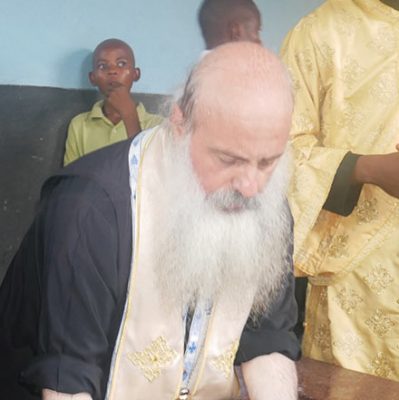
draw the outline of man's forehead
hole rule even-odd
[[[256,151],[256,146],[265,146],[264,142],[271,143],[287,136],[291,127],[291,119],[292,115],[291,110],[287,107],[275,107],[271,99],[268,104],[255,106],[247,103],[236,103],[234,107],[231,102],[226,101],[224,106],[214,107],[209,107],[209,105],[197,105],[195,112],[195,122],[194,126],[204,134],[214,143],[219,140],[219,149],[228,149],[228,143],[233,146],[238,148],[252,146]]]
[[[198,76],[198,86],[204,88],[214,87],[221,91],[226,90],[234,91],[234,89],[255,90],[275,86],[275,80],[281,82],[286,79],[283,72],[283,68],[281,63],[276,56],[258,44],[249,42],[237,42],[223,45],[208,53],[201,61],[197,68]]]
[[[233,74],[229,75],[228,71],[224,72],[220,70],[220,74],[215,74],[213,79],[209,78],[205,80],[199,88],[197,101],[195,107],[198,112],[198,117],[219,116],[226,119],[231,122],[235,121],[239,123],[246,124],[251,122],[255,119],[260,123],[267,123],[271,113],[279,112],[279,110],[275,110],[277,104],[282,105],[281,96],[286,97],[284,93],[274,92],[263,86],[260,77],[258,81],[252,76],[249,81],[245,76],[239,77]]]

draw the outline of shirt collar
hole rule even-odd
[[[92,119],[101,118],[99,119],[104,119],[108,120],[104,114],[102,109],[104,102],[104,100],[100,100],[94,104],[91,111],[90,110],[89,118]],[[141,116],[145,110],[143,105],[140,101],[136,106],[140,122],[141,122]]]
[[[96,102],[93,106],[89,116],[92,119],[98,118],[105,119],[107,119],[106,118],[102,110],[102,107],[104,102],[103,100],[99,100],[101,101]]]

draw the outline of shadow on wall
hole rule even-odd
[[[0,269],[0,283],[3,278],[6,270],[24,235],[33,218],[38,201],[41,186],[45,179],[56,172],[62,165],[67,128],[72,117],[82,112],[90,110],[93,104],[99,97],[98,91],[85,89],[81,90],[23,86],[0,85]],[[162,95],[137,93],[135,97],[137,101],[141,101],[150,112],[158,112],[168,96]],[[82,69],[87,77],[87,64]]]

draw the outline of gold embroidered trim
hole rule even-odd
[[[387,357],[381,352],[380,351],[377,355],[368,366],[368,370],[371,374],[384,378],[388,378],[394,371],[391,364],[389,362]]]
[[[351,88],[356,84],[360,76],[362,76],[366,73],[366,69],[362,67],[358,61],[354,59],[350,58],[344,64],[342,72],[342,79],[345,85]]]
[[[337,294],[335,298],[336,303],[348,314],[350,315],[357,307],[360,303],[365,302],[362,298],[355,290],[351,289],[342,288]]]
[[[340,339],[336,340],[333,342],[333,346],[340,351],[345,354],[346,357],[351,358],[354,354],[359,348],[361,346],[364,344],[360,337],[353,332],[346,332]]]
[[[382,337],[392,329],[396,324],[395,322],[379,309],[376,309],[374,313],[372,314],[370,318],[365,321],[366,325],[377,335],[380,337]]]
[[[396,81],[396,67],[391,70],[380,74],[379,78],[370,89],[369,91],[371,98],[383,104],[390,104],[395,102],[398,97],[398,89]]]
[[[325,353],[330,354],[331,350],[331,338],[330,327],[326,324],[321,324],[320,326],[315,332],[313,336],[316,346],[320,349],[322,353]]]
[[[373,198],[369,200],[365,200],[359,203],[357,207],[355,208],[355,212],[358,219],[358,223],[361,224],[369,223],[374,221],[374,220],[378,218],[379,214],[377,207],[377,199]]]
[[[349,237],[346,233],[341,235],[329,235],[325,238],[324,238],[320,244],[320,248],[323,253],[326,249],[329,257],[334,258],[340,258],[348,256],[348,250],[347,252],[348,247]]]
[[[177,355],[177,354],[167,343],[165,339],[161,336],[155,340],[141,352],[136,352],[128,354],[128,358],[135,366],[139,367],[148,381],[152,382],[160,376],[162,368],[168,365]]]
[[[375,292],[379,295],[388,287],[394,282],[394,278],[389,274],[388,270],[384,268],[380,265],[378,265],[371,270],[369,274],[363,277],[365,283],[369,286],[371,290]]]
[[[212,365],[218,369],[219,371],[223,373],[226,378],[226,380],[230,376],[233,369],[233,365],[235,356],[238,349],[239,344],[239,340],[237,340],[233,342],[231,346],[225,353],[218,357],[214,360],[212,360]]]

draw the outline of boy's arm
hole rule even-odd
[[[113,88],[109,92],[106,100],[109,106],[111,106],[120,116],[125,126],[128,138],[136,136],[142,129],[141,128],[139,119],[137,111],[137,106],[134,99],[130,93],[128,88],[119,84]]]

